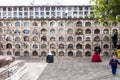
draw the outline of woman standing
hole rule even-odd
[[[54,61],[54,56],[51,52],[50,50],[47,56],[46,61],[48,63],[53,63]]]
[[[92,57],[92,60],[90,61],[95,62],[102,62],[99,52],[95,52]]]
[[[117,65],[119,64],[120,65],[119,61],[117,60],[116,56],[113,56],[111,60],[110,58],[109,65],[111,65],[112,73],[114,75],[116,75],[117,69]]]

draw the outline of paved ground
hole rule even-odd
[[[33,63],[29,62],[31,63],[26,63],[27,67],[26,69],[27,71],[24,76],[21,76],[23,77],[19,80],[36,80],[40,77],[39,76],[43,71],[47,64],[45,63]]]
[[[120,65],[118,68],[116,77],[115,75],[114,77],[111,73],[111,69],[109,65],[108,66],[109,58],[105,59],[106,58],[103,58],[103,62],[96,63],[90,62],[90,59],[92,58],[56,58],[55,61],[56,59],[55,63],[52,63],[46,64],[44,59],[42,60],[36,59],[38,60],[32,59],[36,62],[33,63],[31,59],[31,61],[27,60],[26,61],[28,66],[27,71],[28,69],[28,72],[23,79],[20,80],[120,80]]]

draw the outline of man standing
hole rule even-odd
[[[118,40],[117,36],[117,32],[116,31],[112,37],[112,40],[114,48],[117,48],[117,44]]]

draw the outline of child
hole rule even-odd
[[[118,63],[120,65],[119,61],[117,60],[116,56],[113,56],[112,59],[110,59],[109,65],[111,65],[112,73],[114,75],[116,75],[117,67]]]

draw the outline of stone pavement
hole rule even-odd
[[[109,58],[105,59],[106,58],[103,58],[103,62],[96,63],[90,62],[91,58],[68,58],[64,59],[60,58],[61,59],[57,59],[56,58],[55,63],[50,63],[48,64],[44,62],[46,61],[41,61],[40,63],[39,59],[37,63],[37,59],[35,62],[29,62],[25,63],[28,65],[27,71],[28,69],[28,73],[26,73],[21,80],[120,80],[120,66],[118,67],[117,74],[116,76],[113,76],[111,72],[111,69],[108,63],[109,62]]]
[[[45,67],[46,67],[47,63],[34,63],[28,62],[30,63],[26,63],[27,67],[26,69],[27,71],[25,74],[20,80],[37,80],[38,79],[40,74],[41,74]]]

